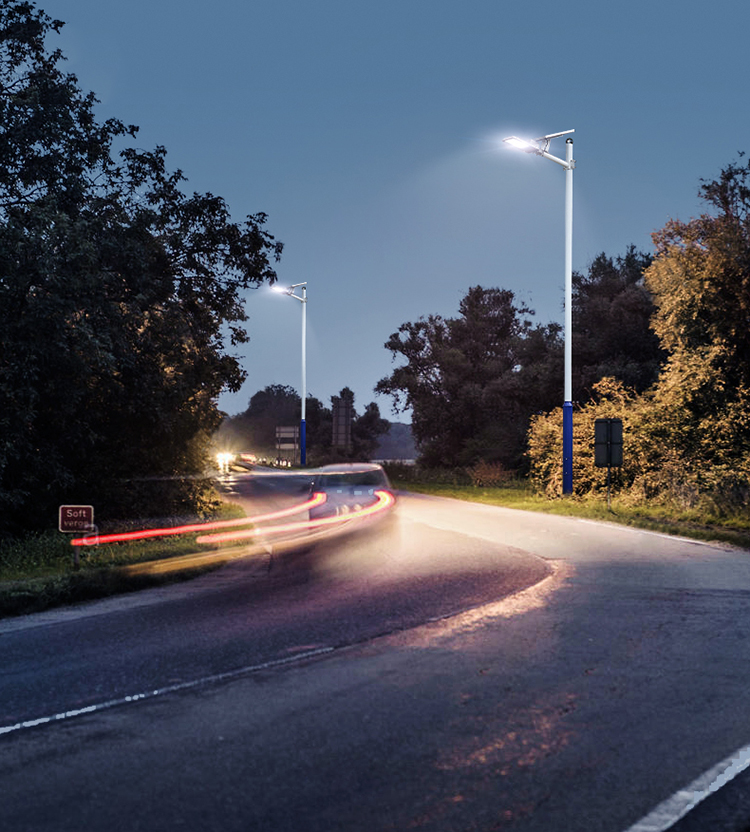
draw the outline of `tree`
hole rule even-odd
[[[687,222],[672,220],[653,236],[657,254],[644,273],[645,287],[655,304],[651,324],[666,358],[652,387],[638,395],[614,379],[605,379],[594,385],[595,397],[584,406],[576,420],[578,435],[574,458],[579,460],[574,480],[578,494],[601,485],[601,475],[590,469],[590,441],[592,422],[597,415],[622,417],[625,428],[625,462],[619,479],[634,500],[667,500],[688,509],[698,505],[710,512],[727,513],[746,512],[750,502],[750,252],[750,165],[740,162],[728,165],[716,180],[703,183],[700,192],[711,211]],[[559,493],[559,445],[553,440],[560,418],[554,413],[534,419],[529,438],[534,479],[549,493]]]
[[[603,252],[592,261],[586,274],[573,273],[572,333],[573,343],[573,399],[581,404],[591,398],[594,385],[604,377],[616,377],[627,387],[642,393],[655,382],[666,355],[650,325],[654,309],[652,297],[645,285],[643,274],[652,261],[652,256],[638,251],[631,245],[624,256],[610,257]]]
[[[96,122],[94,95],[80,92],[75,75],[62,73],[60,51],[47,52],[45,39],[63,27],[29,2],[5,2],[0,10],[0,436],[0,531],[49,524],[59,502],[91,502],[111,513],[139,510],[127,497],[137,492],[124,481],[145,477],[194,477],[203,473],[209,438],[221,420],[215,401],[222,389],[238,390],[245,375],[227,348],[247,340],[242,294],[247,288],[276,280],[271,261],[279,258],[282,246],[263,228],[266,217],[260,213],[234,224],[224,200],[211,194],[183,194],[181,171],[168,172],[164,147],[145,152],[128,145],[138,129],[115,120]],[[199,506],[201,492],[192,478],[172,494],[186,509]],[[127,146],[115,155],[114,142]]]
[[[750,473],[750,264],[750,164],[742,164],[741,160],[724,168],[717,180],[703,183],[699,194],[715,210],[688,222],[672,220],[654,236],[656,258],[644,277],[657,305],[652,325],[669,357],[655,389],[655,405],[671,415],[670,443],[682,453],[685,466],[707,474],[709,469]]]
[[[469,465],[481,459],[500,462],[514,469],[521,464],[529,416],[536,410],[552,407],[552,402],[562,398],[562,349],[559,325],[533,326],[528,318],[533,312],[523,305],[516,306],[512,292],[499,289],[485,289],[478,286],[470,289],[459,305],[459,318],[449,319],[436,315],[421,318],[415,323],[404,323],[385,344],[395,357],[402,356],[406,362],[377,384],[376,392],[392,395],[396,409],[412,411],[412,426],[422,462],[428,465],[458,466]]]
[[[387,433],[390,428],[389,422],[381,417],[378,405],[374,402],[367,404],[363,413],[359,415],[353,407],[355,396],[349,387],[345,387],[339,393],[338,398],[352,402],[351,448],[347,455],[339,451],[335,452],[340,459],[344,455],[348,460],[368,461],[374,457],[378,448],[379,437]]]

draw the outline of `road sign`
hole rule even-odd
[[[59,531],[67,533],[77,533],[93,531],[95,529],[94,522],[94,511],[93,506],[87,505],[63,505],[59,507]]]
[[[600,467],[618,467],[623,465],[623,427],[621,418],[595,419],[595,466]]]
[[[284,457],[284,452],[291,452],[291,462],[296,463],[297,461],[300,448],[300,426],[276,426],[276,442],[277,458],[280,462]]]
[[[353,398],[349,396],[340,397],[332,396],[332,447],[342,449],[347,452],[351,449],[352,441],[351,432],[353,412]]]

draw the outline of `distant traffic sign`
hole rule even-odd
[[[59,507],[59,532],[76,533],[92,531],[95,529],[94,522],[94,511],[93,506],[87,505],[63,505]]]

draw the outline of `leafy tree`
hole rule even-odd
[[[528,318],[533,312],[523,305],[516,306],[512,292],[499,289],[486,289],[478,286],[470,289],[459,305],[459,317],[451,319],[431,315],[416,322],[403,324],[384,345],[396,356],[402,356],[406,362],[377,384],[376,392],[392,395],[396,409],[412,411],[412,427],[423,464],[434,466],[468,466],[480,459],[500,462],[513,469],[521,463],[529,417],[533,412],[550,407],[562,397],[562,355],[559,325],[533,326]]]
[[[168,172],[163,147],[147,152],[128,145],[138,130],[113,119],[99,123],[94,115],[95,95],[81,93],[74,75],[62,73],[60,51],[47,52],[45,38],[63,27],[29,2],[5,2],[0,9],[0,437],[0,531],[50,523],[59,502],[91,502],[110,513],[143,509],[127,501],[137,492],[124,481],[145,477],[194,477],[203,473],[209,437],[221,421],[215,399],[223,389],[239,389],[245,374],[225,347],[247,341],[241,292],[276,277],[270,262],[281,254],[281,244],[264,230],[265,214],[250,215],[242,225],[232,222],[225,201],[211,194],[183,194],[181,172]],[[170,496],[191,509],[199,505],[202,491],[188,478]]]
[[[301,407],[300,396],[292,387],[284,385],[271,385],[254,394],[251,398],[247,409],[243,415],[246,420],[254,424],[258,433],[258,440],[272,446],[275,442],[275,430],[277,426],[288,426],[298,424],[301,417]]]
[[[657,307],[652,325],[670,357],[656,387],[655,404],[672,415],[671,444],[680,450],[686,464],[704,472],[711,467],[750,472],[750,270],[750,164],[744,164],[740,162],[726,166],[716,181],[704,182],[699,193],[715,211],[687,222],[672,220],[654,236],[656,259],[645,275]]]
[[[612,258],[602,252],[592,261],[586,274],[575,272],[573,276],[572,330],[573,346],[573,399],[582,403],[590,399],[595,383],[606,376],[620,379],[625,386],[641,393],[655,382],[661,365],[666,357],[657,336],[649,326],[655,305],[644,283],[643,273],[653,260],[650,255],[636,251],[634,246],[629,246],[625,255]]]

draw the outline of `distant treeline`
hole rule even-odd
[[[224,449],[249,452],[273,460],[276,455],[276,427],[299,425],[301,417],[301,400],[299,394],[291,387],[283,385],[271,385],[252,395],[247,409],[238,415],[226,417],[215,437],[215,445]],[[378,405],[374,402],[367,405],[361,413],[356,410],[353,391],[344,387],[337,398],[351,402],[352,407],[351,442],[348,448],[333,446],[333,410],[311,395],[307,395],[305,412],[307,465],[320,465],[336,461],[366,461],[376,456],[381,437],[388,434],[390,424],[380,416]]]

